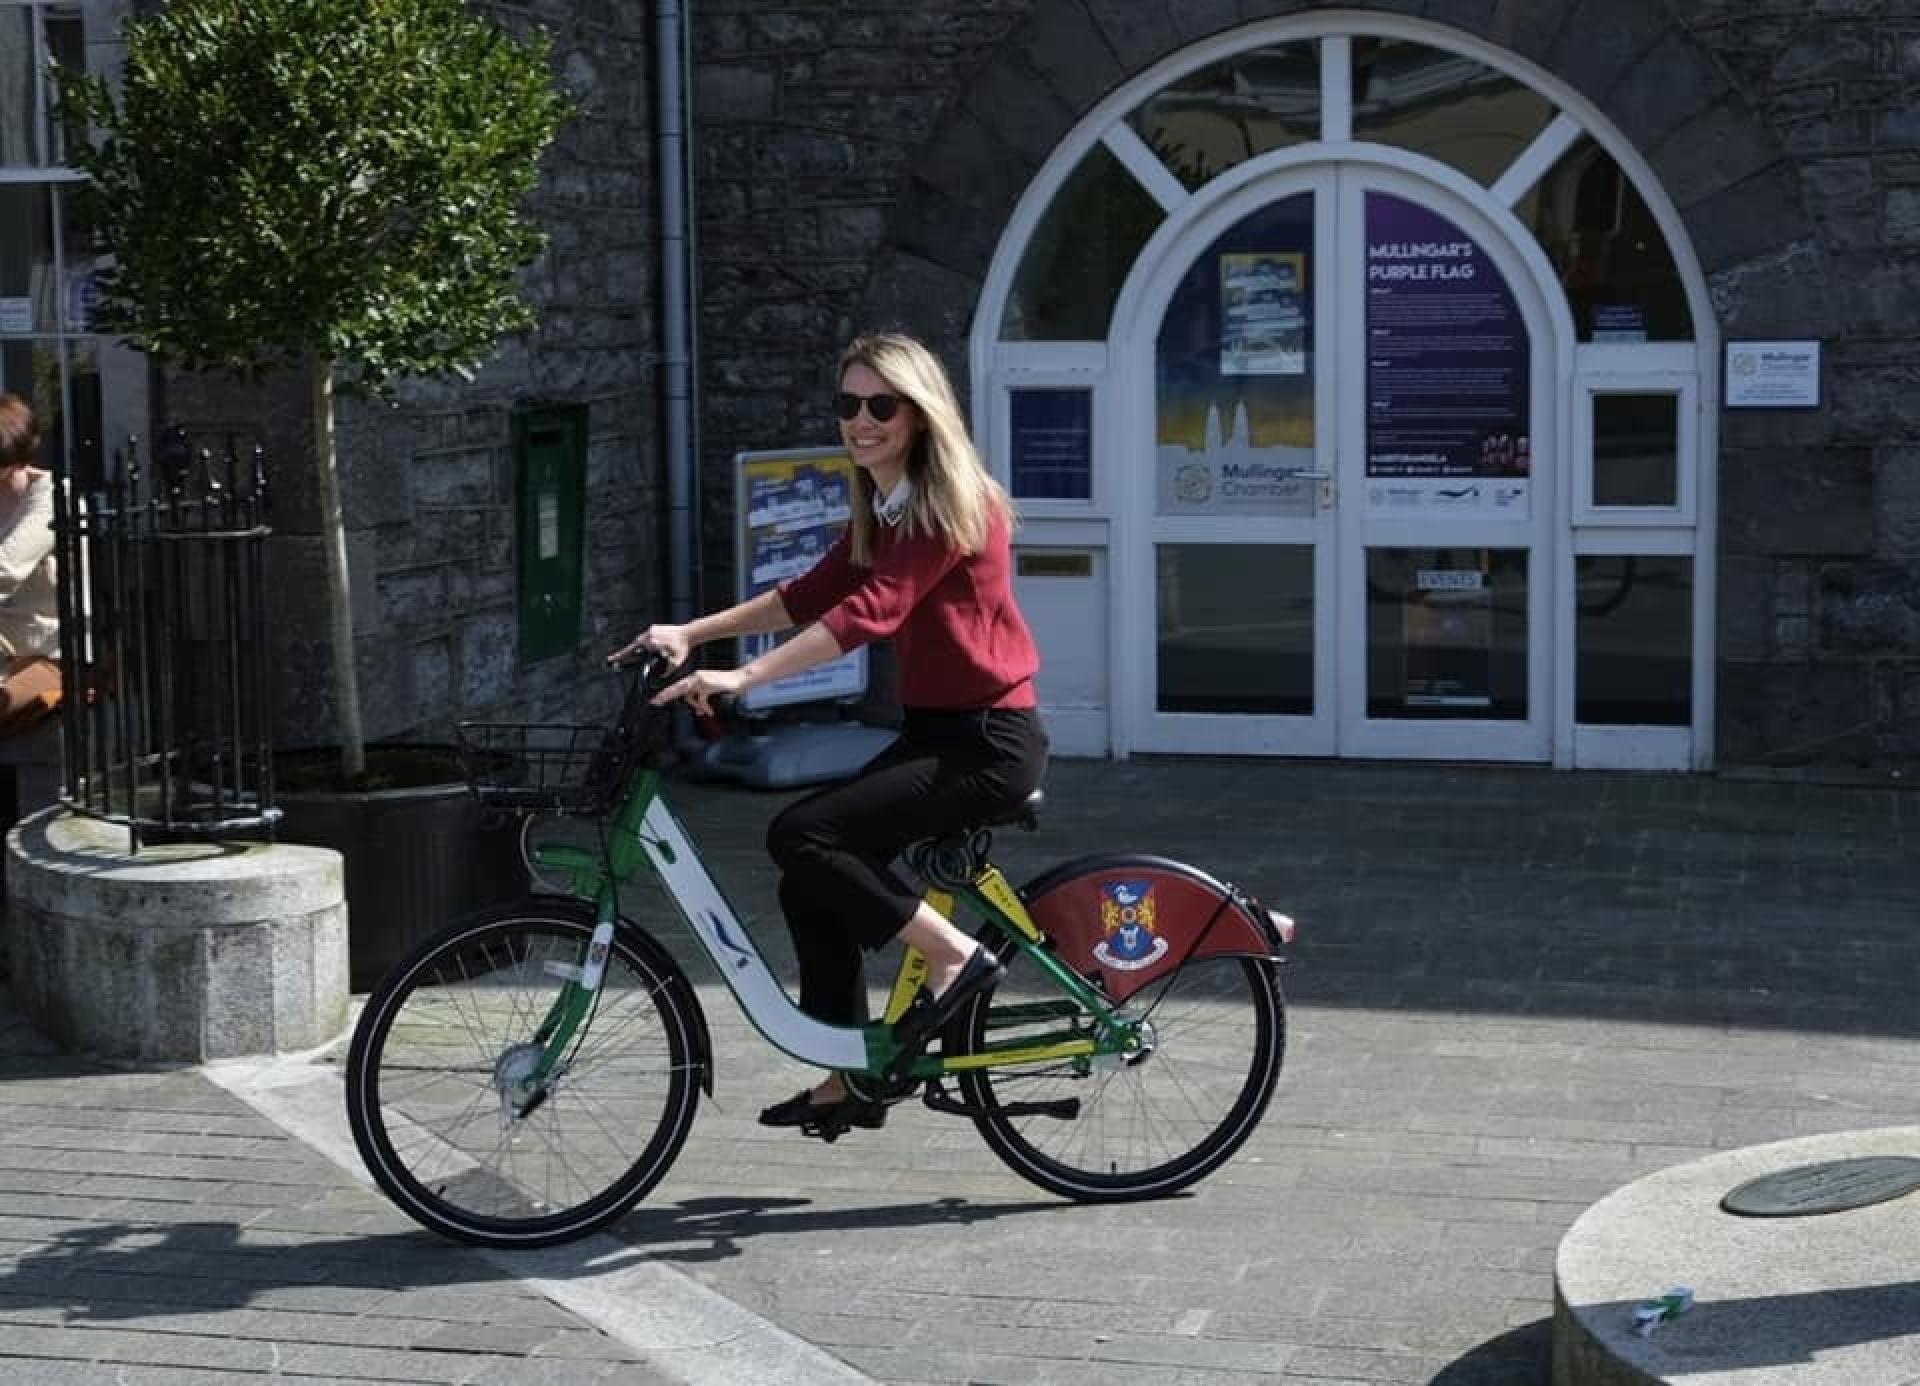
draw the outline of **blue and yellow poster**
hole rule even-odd
[[[854,465],[840,449],[806,449],[771,452],[747,452],[737,455],[737,559],[740,600],[751,598],[809,570],[835,541],[849,523]],[[794,676],[754,688],[740,699],[742,710],[751,713],[789,704],[859,697],[867,683],[866,651],[862,648]],[[743,662],[774,646],[773,635],[742,637],[739,659]]]

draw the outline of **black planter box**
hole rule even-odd
[[[332,848],[343,855],[348,912],[350,985],[355,993],[366,993],[415,945],[467,912],[524,895],[529,887],[519,848],[519,821],[483,810],[462,782],[360,792],[283,792],[278,800],[284,814],[278,835],[281,841]]]

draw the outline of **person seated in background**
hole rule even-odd
[[[0,661],[0,736],[15,734],[38,722],[55,703],[62,682],[58,665],[59,633],[53,529],[53,487],[50,473],[36,464],[41,430],[29,405],[17,395],[0,392]]]

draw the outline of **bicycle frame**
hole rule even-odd
[[[926,973],[925,959],[909,948],[891,990],[885,1021],[860,1027],[831,1026],[802,1012],[778,981],[662,795],[658,771],[639,770],[608,825],[604,853],[562,844],[541,845],[532,852],[535,866],[567,875],[572,893],[595,903],[596,927],[580,965],[557,969],[565,984],[535,1037],[545,1050],[531,1088],[559,1066],[578,1028],[590,1016],[619,917],[618,889],[645,862],[650,865],[751,1023],[776,1049],[811,1065],[855,1073],[884,1073],[900,1054],[891,1026],[913,997]],[[1060,997],[995,1009],[995,1019],[1023,1023],[1056,1018],[1070,1025],[1066,1034],[1025,1037],[1012,1045],[950,1058],[920,1055],[903,1075],[916,1078],[982,1067],[1124,1054],[1139,1048],[1138,1027],[1117,1017],[1102,995],[1051,955],[1020,898],[996,867],[986,864],[973,880],[949,892],[931,891],[928,898],[950,918],[955,896],[977,910],[1050,979]]]

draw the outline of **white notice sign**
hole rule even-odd
[[[1726,343],[1725,402],[1727,408],[1816,408],[1820,402],[1820,343],[1816,341],[1747,341]]]

